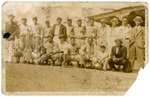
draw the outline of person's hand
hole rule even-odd
[[[115,58],[111,59],[115,62],[117,61],[117,58]]]

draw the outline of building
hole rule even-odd
[[[145,21],[145,20],[147,16],[147,10],[146,6],[142,5],[144,6],[134,6],[126,7],[119,9],[113,11],[100,14],[87,17],[88,18],[90,19],[91,18],[98,22],[101,21],[99,20],[103,18],[107,19],[107,23],[110,24],[110,20],[114,17],[116,17],[120,20],[121,20],[123,16],[127,16],[130,24],[132,25],[130,26],[134,26],[133,19],[136,15],[141,16],[143,19]],[[145,23],[145,22],[143,22],[142,26],[143,25],[144,27]]]

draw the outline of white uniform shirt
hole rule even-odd
[[[55,30],[54,36],[55,34],[56,36],[59,35],[60,27],[60,25],[56,25]]]
[[[67,30],[67,35],[69,36],[75,34],[73,32],[74,26],[70,25],[72,26],[66,26]]]
[[[95,26],[89,26],[91,25],[87,26],[86,30],[87,34],[86,32],[87,37],[91,37],[91,36],[95,37],[97,34],[97,30],[99,29]]]
[[[32,34],[35,36],[40,36],[41,38],[42,34],[42,26],[39,24],[34,25],[34,24],[31,26],[32,30]]]
[[[99,51],[97,55],[97,58],[100,60],[108,56],[108,53],[107,52],[103,52]]]
[[[20,35],[27,35],[31,34],[31,27],[27,25],[20,25]]]
[[[68,54],[68,51],[70,47],[70,44],[66,42],[65,42],[58,44],[60,50],[63,51],[64,54]]]
[[[80,26],[76,26],[74,29],[75,37],[81,37],[85,36],[85,34],[83,26],[79,27]]]
[[[120,37],[123,39],[131,37],[130,36],[129,30],[132,28],[129,26],[120,26],[119,28],[120,30],[119,34],[120,32]]]

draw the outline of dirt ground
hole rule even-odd
[[[45,66],[30,64],[26,64],[18,63],[20,64],[10,63],[6,63],[8,64],[4,64],[3,69],[5,66],[5,70],[6,72],[4,77],[7,78],[3,80],[4,85],[3,86],[3,92],[9,93],[14,93],[23,94],[27,93],[31,94],[35,93],[40,94],[74,94],[79,95],[86,94],[91,95],[89,94],[110,95],[122,95],[126,92],[136,79],[137,73],[124,73],[122,72],[104,71],[90,69],[72,68],[67,68],[56,66]]]

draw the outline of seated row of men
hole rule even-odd
[[[118,70],[120,68],[124,71],[126,71],[126,67],[128,63],[126,56],[127,56],[127,48],[122,45],[122,41],[121,39],[117,39],[115,40],[116,46],[114,46],[113,45],[110,56],[106,49],[108,48],[103,45],[98,46],[93,43],[93,39],[92,37],[88,37],[86,41],[87,41],[87,44],[85,44],[81,47],[80,47],[77,45],[75,37],[71,37],[70,39],[70,43],[67,42],[67,38],[66,36],[62,34],[59,35],[60,44],[55,43],[53,40],[54,36],[52,35],[48,35],[46,39],[46,43],[44,45],[42,42],[40,37],[36,37],[36,39],[35,40],[31,40],[29,37],[28,43],[25,44],[24,39],[22,36],[17,44],[14,56],[17,60],[17,62],[23,62],[39,64],[53,65],[60,66],[65,66],[63,67],[72,66],[86,68],[91,68],[95,69],[104,70],[110,69],[114,71]],[[122,64],[123,68],[121,68],[121,66]],[[118,65],[117,67],[114,65]]]

